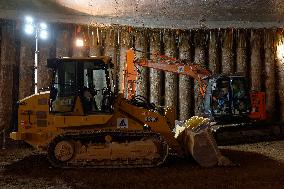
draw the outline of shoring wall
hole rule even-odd
[[[235,28],[204,30],[206,29],[180,30],[137,28],[112,26],[80,26],[72,24],[63,24],[55,23],[50,25],[50,37],[48,41],[39,41],[40,52],[38,70],[38,84],[40,88],[48,87],[50,82],[50,75],[46,67],[46,59],[50,57],[77,56],[95,56],[106,55],[111,56],[115,65],[119,91],[123,90],[124,85],[122,80],[124,71],[125,55],[126,50],[132,47],[144,51],[136,55],[142,57],[153,58],[153,53],[161,53],[175,58],[186,59],[201,65],[209,69],[214,73],[241,73],[247,76],[252,90],[260,90],[266,92],[266,101],[268,114],[271,119],[284,121],[284,35],[281,29],[233,29]],[[34,53],[35,47],[33,38],[23,34],[21,28],[15,21],[7,20],[1,20],[0,29],[0,42],[1,46],[0,57],[0,115],[1,123],[0,128],[8,128],[11,123],[11,115],[16,101],[33,93],[34,67]],[[145,68],[141,68],[141,74],[138,85],[137,94],[145,97],[158,106],[165,105],[174,106],[178,111],[178,119],[183,120],[187,119],[197,111],[196,83],[188,77]],[[86,47],[80,49],[74,46],[74,39],[79,36],[85,40]]]

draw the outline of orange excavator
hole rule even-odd
[[[141,59],[135,58],[135,49],[129,49],[127,52],[127,59],[125,67],[125,76],[124,78],[126,98],[130,99],[135,96],[136,86],[136,79],[140,76],[137,67],[138,66],[149,68],[180,74],[186,75],[196,80],[199,86],[198,95],[201,99],[198,102],[199,115],[207,117],[215,121],[225,124],[232,123],[232,121],[236,123],[245,122],[249,122],[252,120],[257,120],[261,121],[267,119],[265,101],[265,92],[248,92],[247,82],[245,77],[237,74],[233,75],[226,75],[222,74],[218,75],[212,75],[210,71],[203,67],[197,64],[194,64],[186,60],[179,60],[164,55],[154,54],[153,60]]]

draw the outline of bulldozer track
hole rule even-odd
[[[48,159],[52,166],[56,167],[65,168],[122,168],[151,167],[155,167],[163,164],[166,160],[169,154],[169,149],[168,145],[164,139],[160,134],[149,131],[132,131],[110,130],[101,130],[95,131],[89,130],[87,131],[69,131],[65,133],[54,138],[48,146],[47,155]],[[161,147],[159,151],[159,158],[156,158],[153,160],[138,159],[134,160],[126,159],[122,158],[118,160],[105,160],[101,161],[97,160],[88,160],[70,161],[76,157],[76,151],[74,155],[69,161],[63,162],[58,160],[55,156],[54,150],[56,145],[61,141],[79,141],[85,143],[99,143],[108,135],[115,139],[116,142],[135,141],[141,140],[143,138],[147,137],[159,142]]]

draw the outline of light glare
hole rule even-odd
[[[84,45],[83,39],[79,38],[77,39],[76,40],[76,46],[79,47],[83,47]]]
[[[25,16],[27,17],[25,18],[27,23],[31,23],[29,24],[33,23],[33,18],[29,16]]]
[[[46,30],[47,28],[47,24],[42,22],[41,24],[40,22],[40,27],[42,30]]]
[[[279,43],[277,47],[277,58],[283,61],[284,59],[284,44],[283,43]]]
[[[34,32],[34,27],[32,25],[28,24],[29,25],[25,25],[24,31],[28,34],[30,35],[31,34]]]
[[[46,30],[42,30],[41,32],[40,30],[40,38],[43,39],[47,39],[48,37],[48,32]]]

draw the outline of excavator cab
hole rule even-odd
[[[234,117],[234,120],[244,119],[248,118],[250,110],[250,100],[248,88],[246,85],[246,80],[244,76],[232,75],[228,76],[224,75],[220,75],[216,76],[211,76],[208,80],[208,84],[203,104],[204,109],[203,110],[204,114],[208,117],[214,118],[214,120],[221,121],[225,121],[232,122],[232,118]]]
[[[66,115],[86,115],[104,113],[111,113],[113,109],[113,94],[114,86],[110,79],[112,76],[112,69],[113,65],[110,58],[106,57],[97,57],[95,58],[85,58],[81,59],[75,58],[57,58],[48,60],[48,67],[53,70],[53,80],[50,92],[50,112],[55,114]]]

